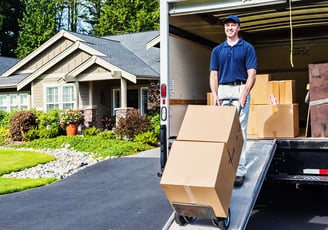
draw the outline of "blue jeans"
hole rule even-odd
[[[241,126],[244,142],[237,171],[236,175],[239,176],[245,176],[247,172],[247,166],[246,168],[247,162],[246,154],[247,140],[247,131],[248,119],[250,104],[250,95],[248,95],[246,102],[240,113],[239,118]],[[240,97],[244,89],[245,85],[232,86],[228,85],[219,85],[218,93],[218,97],[221,99],[226,99],[222,101],[221,105],[228,105],[238,106],[238,100]],[[229,99],[231,100],[226,100]]]

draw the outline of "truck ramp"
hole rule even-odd
[[[245,229],[260,190],[272,160],[276,147],[276,140],[249,140],[247,144],[247,155],[248,165],[247,163],[248,172],[243,186],[239,188],[234,188],[230,204],[231,218],[229,230]],[[194,230],[215,229],[219,229],[218,227],[213,225],[209,219],[202,219],[196,218],[190,223],[180,227],[174,220],[174,211],[166,223],[162,230]]]

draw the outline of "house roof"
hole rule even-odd
[[[102,56],[101,58],[122,69],[134,75],[139,76],[159,76],[159,68],[153,63],[157,61],[151,60],[157,58],[159,64],[159,49],[155,48],[151,50],[147,50],[147,42],[155,36],[159,34],[159,31],[152,31],[150,32],[146,32],[134,33],[122,35],[111,36],[100,38],[89,36],[76,33],[71,33],[85,41],[87,45],[93,48],[102,52],[106,56]]]
[[[113,73],[116,71],[122,71],[122,76],[133,82],[137,79],[153,79],[159,77],[159,60],[160,52],[158,48],[151,48],[147,50],[147,42],[155,37],[159,35],[159,31],[142,32],[138,33],[111,36],[100,38],[64,31],[60,31],[41,46],[25,58],[0,74],[2,74],[0,81],[0,87],[9,86],[10,84],[13,88],[16,86],[18,90],[22,88],[46,71],[75,50],[80,49],[89,53],[93,58],[93,62],[109,70]],[[19,69],[57,41],[63,37],[64,37],[74,42],[75,44],[68,48],[32,73],[25,75],[14,75]]]
[[[19,59],[8,57],[6,57],[0,56],[0,75],[2,74],[18,62],[19,62]]]
[[[159,36],[160,32],[158,31],[150,31],[146,32],[142,32],[131,34],[115,35],[104,37],[111,40],[115,40],[120,42],[124,46],[141,59],[156,72],[159,74],[160,72],[160,52],[159,48],[153,47],[147,48],[147,44],[151,41]]]

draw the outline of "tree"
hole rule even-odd
[[[101,3],[105,0],[58,0],[61,6],[57,16],[58,20],[58,27],[61,29],[65,29],[70,31],[75,32],[86,34],[91,34],[92,28],[95,24],[97,24],[100,12]]]
[[[58,13],[59,6],[57,0],[24,0],[25,9],[23,13],[23,19],[19,21],[20,30],[18,40],[18,46],[15,52],[18,58],[23,58],[37,48],[44,42],[54,35],[57,32],[56,27],[56,17]]]
[[[95,36],[102,36],[106,35],[127,33],[145,31],[153,30],[159,28],[159,0],[153,0],[151,1],[147,0],[106,0],[104,4],[102,4],[102,10],[99,19],[99,23],[95,26],[94,31]]]
[[[9,0],[5,1],[0,1],[0,55],[3,56],[14,57],[15,55],[14,51],[17,46],[17,42],[19,31],[18,19],[22,18],[23,3],[22,0]]]

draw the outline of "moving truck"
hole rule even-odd
[[[264,172],[259,180],[282,183],[294,183],[297,187],[308,184],[328,185],[328,115],[328,12],[328,1],[296,0],[187,0],[160,0],[161,16],[160,22],[161,76],[161,106],[160,111],[161,117],[160,176],[163,171],[170,152],[170,148],[177,136],[188,105],[204,105],[208,104],[209,82],[209,61],[212,48],[225,40],[223,20],[226,16],[233,14],[239,16],[241,23],[240,37],[254,45],[258,57],[257,84],[262,84],[261,88],[252,90],[254,111],[252,118],[257,131],[252,133],[249,126],[248,139],[256,142],[257,148],[261,150],[261,144],[266,145],[270,139],[272,148],[266,148],[272,156],[265,159],[263,163]],[[291,95],[289,102],[283,102],[287,95]],[[200,123],[205,118],[199,118]],[[262,98],[262,102],[255,101]],[[274,129],[280,126],[279,130]]]

